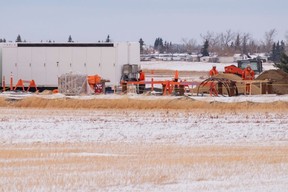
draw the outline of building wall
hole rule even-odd
[[[113,43],[112,46],[82,46],[84,44],[79,44],[80,46],[67,46],[67,43],[63,46],[57,46],[53,47],[53,43],[48,46],[33,46],[29,47],[29,43],[28,45],[20,48],[17,44],[14,46],[3,47],[2,52],[2,66],[3,74],[6,78],[6,83],[12,71],[14,78],[14,82],[20,80],[18,79],[29,80],[34,79],[38,87],[57,87],[58,83],[58,77],[66,73],[70,72],[82,74],[93,75],[97,74],[105,79],[110,80],[110,85],[116,85],[120,83],[122,65],[127,64],[139,64],[140,60],[140,48],[139,43],[124,43]]]

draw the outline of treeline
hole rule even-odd
[[[22,38],[20,34],[18,34],[16,38],[15,42],[19,43],[20,42],[27,42],[26,40],[22,40]],[[106,39],[103,41],[104,40],[100,41],[100,40],[97,42],[112,42],[111,38],[110,40],[110,35],[107,35]],[[74,42],[71,35],[69,35],[68,38],[67,42],[73,43]],[[2,38],[4,39],[0,38],[0,43],[5,43],[6,41],[6,39],[4,38]],[[45,41],[51,43],[56,41],[50,40]],[[41,42],[43,42],[42,39]],[[8,42],[13,42],[11,41],[10,41]]]
[[[208,55],[207,52],[221,56],[231,56],[235,54],[249,54],[260,53],[275,54],[276,59],[278,52],[284,51],[279,49],[279,46],[285,49],[285,45],[284,41],[275,42],[275,38],[277,34],[277,32],[274,28],[264,33],[264,36],[262,40],[258,40],[253,37],[250,33],[246,33],[234,32],[231,30],[226,30],[225,32],[217,33],[209,31],[204,34],[200,34],[201,40],[199,44],[194,38],[188,39],[182,39],[181,42],[176,44],[171,42],[160,37],[157,37],[151,51],[151,47],[145,46],[147,48],[141,47],[146,45],[141,37],[141,44],[140,42],[142,53],[147,53],[152,51],[156,51],[160,53],[205,53],[202,55]]]

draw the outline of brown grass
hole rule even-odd
[[[18,190],[28,191],[30,189],[37,189],[44,186],[48,191],[52,190],[54,185],[57,189],[72,190],[84,190],[83,186],[94,187],[98,189],[116,186],[151,184],[158,185],[173,183],[185,178],[191,182],[196,181],[217,180],[247,173],[256,174],[261,174],[261,167],[276,166],[283,165],[288,163],[288,147],[255,147],[251,146],[247,147],[213,146],[202,146],[195,147],[171,145],[172,144],[163,145],[127,144],[123,143],[111,144],[83,143],[59,143],[39,144],[25,144],[0,146],[0,158],[8,161],[0,161],[0,168],[5,171],[1,173],[1,181],[6,181],[6,185],[0,185],[0,190],[14,190],[13,185]],[[114,156],[87,156],[80,154],[106,153],[117,154]]]
[[[211,110],[239,110],[262,111],[284,111],[288,110],[288,102],[259,103],[248,102],[236,103],[229,103],[196,101],[192,99],[184,97],[183,98],[151,100],[142,100],[125,98],[121,99],[93,99],[89,100],[69,99],[47,99],[34,97],[30,97],[22,100],[16,101],[8,101],[1,98],[0,101],[0,107],[32,108],[45,108],[52,109],[50,108],[65,109],[169,109],[192,110],[198,109]]]

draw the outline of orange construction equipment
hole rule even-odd
[[[94,93],[103,93],[104,88],[104,84],[102,82],[102,78],[100,76],[96,75],[92,76],[88,76],[88,83],[92,90],[96,92]]]
[[[237,67],[234,65],[229,65],[231,66],[227,66],[223,69],[225,70],[224,73],[230,73],[235,74],[239,76],[242,76],[243,70],[242,69]]]
[[[25,91],[24,84],[25,83],[29,83],[29,85],[27,89],[28,92],[32,86],[33,87],[37,90],[35,91],[38,91],[36,84],[34,80],[29,80],[31,81],[19,79],[17,83],[14,88],[15,91],[18,87],[22,87],[22,90]]]
[[[101,77],[97,75],[93,75],[95,76],[88,76],[88,84],[90,85],[94,85],[101,82]]]
[[[175,82],[178,82],[179,77],[179,73],[177,69],[175,72],[174,79]]]

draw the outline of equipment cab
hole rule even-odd
[[[238,68],[242,69],[243,71],[247,66],[249,63],[252,69],[255,73],[255,74],[259,74],[263,71],[262,62],[261,60],[255,59],[250,59],[246,60],[238,60]]]

